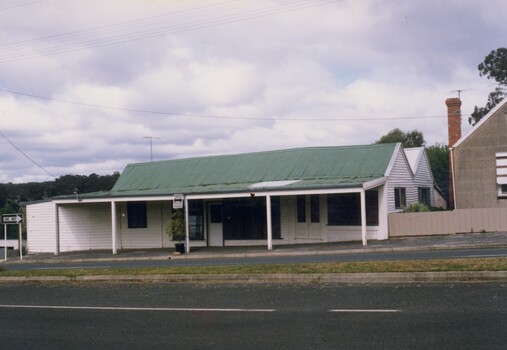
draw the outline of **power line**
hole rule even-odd
[[[33,1],[25,3],[9,6],[8,7],[0,8],[0,11],[3,11],[15,8],[22,7],[30,5],[44,1],[45,0],[36,0],[38,1]]]
[[[102,34],[107,34],[102,30],[112,28],[125,27],[129,30],[129,27],[133,27],[137,24],[141,24],[159,19],[163,19],[165,21],[174,17],[180,18],[182,15],[199,11],[206,8],[213,7],[217,8],[218,7],[232,2],[236,4],[245,1],[251,1],[249,0],[233,0],[217,4],[209,5],[198,8],[188,9],[164,14],[126,21],[119,22],[111,24],[103,25],[86,29],[77,30],[59,34],[49,35],[32,39],[24,40],[10,43],[0,44],[0,48],[5,49],[20,46],[27,44],[33,45],[53,39],[61,39],[68,40],[83,34],[95,33]]]
[[[56,99],[52,98],[4,89],[0,91],[16,95],[37,99],[60,103],[70,104],[100,109],[115,110],[137,113],[183,117],[210,119],[246,120],[267,121],[370,121],[393,120],[416,119],[425,119],[446,118],[446,115],[424,116],[410,116],[388,117],[353,117],[313,118],[308,117],[300,118],[291,118],[259,117],[233,116],[179,113],[167,111],[159,111],[131,108],[127,108],[111,106],[93,104],[82,102]],[[462,116],[466,116],[469,114],[462,114]]]
[[[1,132],[0,131],[0,136],[1,136],[11,145],[20,153],[25,157],[31,162],[39,168],[49,175],[54,178],[56,178],[56,176],[43,167],[34,160],[23,151],[15,144],[4,134]]]
[[[43,55],[48,55],[78,51],[108,45],[117,44],[199,29],[227,24],[269,16],[296,11],[303,9],[334,3],[338,0],[299,0],[273,6],[250,9],[235,13],[223,14],[224,11],[218,11],[219,15],[211,18],[199,19],[192,22],[186,22],[173,24],[166,16],[158,26],[141,29],[139,25],[147,26],[141,22],[158,17],[154,16],[138,20],[123,22],[116,24],[56,35],[43,37],[38,39],[2,45],[3,49],[0,55],[0,62],[6,62],[35,57]],[[105,32],[101,32],[100,28],[110,28],[115,26],[125,26],[126,31],[117,34]],[[54,43],[50,42],[45,46],[34,48],[34,43],[42,43],[51,38],[59,38],[70,43]],[[166,15],[172,17],[176,20],[188,20],[182,16],[176,16],[174,12]],[[94,33],[107,36],[99,38],[90,38],[89,34]],[[200,8],[187,10],[199,12],[204,6]],[[115,33],[120,29],[114,29]]]

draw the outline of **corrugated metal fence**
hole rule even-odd
[[[488,232],[507,231],[507,208],[482,208],[480,209],[458,209],[451,211],[412,213],[392,213],[388,215],[389,227],[389,237],[414,236],[435,235],[479,232]]]

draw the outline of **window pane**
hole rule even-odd
[[[146,202],[127,202],[127,208],[128,228],[147,228],[147,213]]]
[[[306,222],[306,197],[304,196],[297,196],[297,221],[298,223],[302,223]]]
[[[314,223],[319,223],[320,221],[320,208],[319,195],[311,195],[310,200],[310,212],[311,222]]]
[[[379,225],[378,204],[378,191],[366,191],[366,221],[368,226],[377,226]]]
[[[406,207],[406,189],[404,188],[395,188],[395,208],[398,209],[402,209]]]
[[[361,224],[360,211],[360,197],[359,193],[350,194],[328,195],[328,225],[352,225],[356,226]]]
[[[359,192],[350,194],[328,195],[328,225],[347,226],[361,226],[361,202]],[[378,226],[379,222],[378,215],[378,191],[366,191],[365,195],[366,205],[366,224],[369,226]]]
[[[262,197],[248,198],[226,199],[223,202],[223,226],[224,238],[227,240],[242,240],[267,239],[266,200]],[[280,211],[280,197],[274,195],[271,200],[272,227],[273,239],[279,239],[281,236]]]
[[[188,202],[189,216],[189,238],[192,240],[204,240],[203,220],[203,216],[204,212],[203,213],[204,204],[202,200],[197,200]]]
[[[430,188],[423,187],[419,187],[421,188],[418,188],[418,199],[419,203],[429,206],[431,205],[430,190]]]

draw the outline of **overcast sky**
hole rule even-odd
[[[467,118],[475,105],[483,106],[495,83],[479,76],[477,66],[491,50],[507,45],[507,5],[504,0],[305,0],[215,0],[120,0],[0,0],[0,182],[46,181],[65,174],[108,174],[123,170],[128,163],[150,161],[150,143],[146,136],[152,136],[154,160],[314,146],[371,144],[396,126],[405,131],[416,129],[423,132],[428,145],[447,142],[445,99],[459,96],[455,90],[461,90],[464,131],[469,129]]]

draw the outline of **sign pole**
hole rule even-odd
[[[22,225],[20,224],[18,224],[19,232],[19,241],[20,247],[19,245],[20,255],[20,260],[23,260],[23,255],[22,248],[23,250],[22,239]]]
[[[4,225],[4,236],[6,253],[5,256],[5,260],[7,260],[7,225],[12,225],[17,224],[18,226],[18,232],[20,256],[20,260],[23,260],[23,255],[22,248],[23,250],[22,233],[22,228],[23,218],[22,214],[18,213],[13,213],[15,214],[2,214],[1,216],[2,222]]]
[[[7,245],[7,224],[4,224],[4,244],[5,248],[4,253],[4,260],[7,261],[7,248],[8,250]]]

